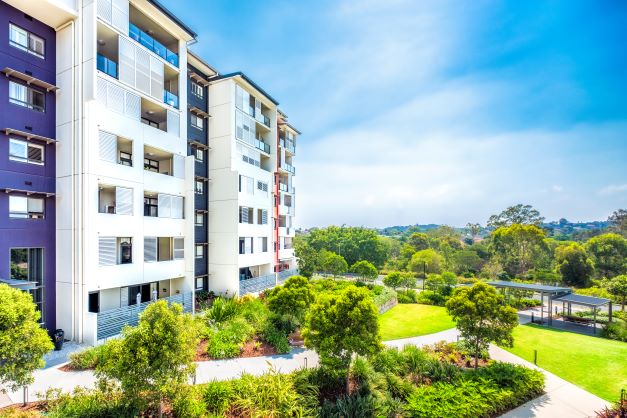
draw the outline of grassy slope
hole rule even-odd
[[[533,362],[534,349],[538,350],[538,365],[570,382],[575,384],[608,401],[615,401],[620,397],[620,388],[627,388],[627,343],[610,340],[532,325],[518,326],[514,331],[514,347],[507,350],[529,361]]]
[[[417,304],[399,304],[379,317],[380,328],[383,341],[423,335],[434,333],[448,329],[453,328],[455,324],[446,312],[445,308],[441,307]]]

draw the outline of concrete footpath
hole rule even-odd
[[[506,362],[524,365],[542,371],[546,377],[546,394],[539,397],[503,415],[507,418],[576,418],[595,417],[595,412],[604,408],[608,403],[600,398],[496,346],[491,346],[490,353],[493,359]],[[272,368],[285,374],[306,366],[311,367],[318,365],[318,357],[314,351],[303,349],[295,349],[291,353],[282,355],[199,362],[196,374],[196,384],[205,383],[215,380],[226,380],[239,377],[243,373],[260,375]],[[30,401],[34,400],[51,388],[59,388],[68,393],[78,386],[93,388],[96,381],[93,371],[63,372],[58,366],[35,371],[35,383],[29,387]],[[433,344],[439,341],[455,342],[459,334],[455,328],[434,334],[385,342],[387,346],[401,348],[406,345],[423,346]],[[22,402],[24,394],[20,391],[0,397],[0,407]]]

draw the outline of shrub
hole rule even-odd
[[[100,380],[98,388],[92,390],[81,387],[76,387],[71,394],[67,393],[63,393],[59,390],[48,390],[45,396],[48,410],[47,416],[51,418],[96,418],[109,417],[130,418],[138,416],[140,410],[138,406],[128,402],[124,394],[118,386]]]
[[[323,418],[366,417],[384,416],[385,408],[381,401],[372,395],[363,396],[359,394],[354,394],[349,396],[344,396],[338,399],[334,402],[325,401],[319,411],[319,416]]]
[[[69,358],[69,367],[75,370],[95,369],[100,364],[101,364],[106,355],[108,348],[108,344],[102,344],[102,345],[91,347],[81,351],[70,353]]]
[[[379,308],[383,306],[397,298],[397,292],[392,289],[379,286],[375,286],[372,291],[375,295],[373,298],[375,305]],[[375,293],[378,291],[380,293]]]
[[[236,315],[237,313],[237,302],[233,299],[228,299],[221,297],[214,299],[211,309],[205,312],[208,319],[218,323],[223,322]]]
[[[208,412],[217,415],[224,415],[234,397],[233,384],[229,381],[213,381],[201,387],[202,396]]]
[[[40,412],[33,410],[23,410],[19,408],[15,407],[8,407],[10,408],[0,410],[0,418],[43,418],[43,416]]]
[[[478,380],[485,379],[489,380],[500,387],[512,390],[518,399],[518,401],[525,401],[534,397],[542,393],[544,384],[544,375],[539,371],[521,366],[502,362],[494,362],[490,366],[471,371],[468,374],[470,378]]]
[[[262,337],[266,342],[274,347],[279,354],[287,353],[290,351],[290,347],[289,342],[287,336],[284,332],[280,331],[273,322],[269,321],[266,325],[262,333]]]
[[[627,342],[627,322],[613,322],[609,323],[602,328],[600,335],[605,338],[626,342]]]
[[[197,388],[193,386],[188,386],[184,389],[177,392],[172,402],[172,410],[175,417],[196,418],[201,418],[206,416],[207,405],[205,403],[198,392]]]

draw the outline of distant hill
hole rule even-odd
[[[571,222],[563,218],[558,221],[554,221],[542,224],[542,228],[547,232],[547,236],[560,240],[584,240],[601,233],[609,227],[608,221]],[[408,235],[415,232],[425,232],[436,228],[442,225],[438,224],[414,224],[416,225],[392,226],[378,229],[379,234],[386,236],[397,236]],[[483,227],[479,235],[484,236],[489,235],[490,229]],[[467,233],[466,228],[460,227],[454,227],[461,233]]]

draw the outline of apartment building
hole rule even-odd
[[[9,35],[0,45],[0,68],[7,76],[0,79],[0,93],[9,96],[7,112],[0,112],[0,133],[6,137],[0,148],[0,281],[31,292],[42,312],[42,324],[50,330],[62,327],[68,339],[94,344],[118,334],[125,324],[136,324],[140,312],[156,298],[181,303],[186,311],[193,311],[194,291],[208,291],[228,295],[254,293],[277,284],[295,272],[296,262],[292,247],[295,196],[293,187],[295,144],[298,131],[289,124],[277,101],[243,73],[221,74],[187,48],[196,41],[196,34],[155,0],[0,0],[1,21]]]
[[[53,28],[4,2],[0,2],[0,30],[3,35],[0,39],[0,70],[3,74],[0,78],[0,119],[0,281],[30,292],[41,314],[41,324],[49,329],[55,329],[55,165],[55,104],[57,87],[55,83],[56,35]]]

